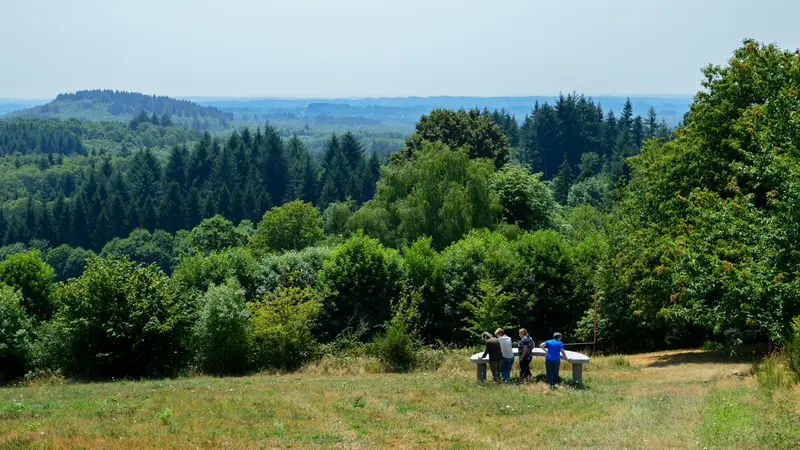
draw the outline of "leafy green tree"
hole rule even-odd
[[[348,231],[348,222],[354,211],[355,205],[353,201],[347,201],[345,202],[339,202],[331,203],[325,210],[322,216],[323,226],[326,235],[345,235]]]
[[[238,231],[231,221],[217,214],[216,216],[205,219],[187,235],[187,242],[188,248],[186,252],[191,254],[198,253],[203,254],[217,251],[221,251],[229,248],[242,246],[247,243],[248,236]]]
[[[493,332],[492,328],[513,328],[515,316],[511,311],[514,296],[503,291],[502,286],[498,286],[490,280],[479,280],[477,287],[477,293],[470,295],[469,299],[460,305],[468,312],[465,321],[467,325],[464,330],[475,336],[479,336],[484,332]]]
[[[390,318],[392,302],[398,298],[405,280],[406,272],[401,258],[395,250],[386,248],[376,240],[358,233],[334,248],[330,256],[324,263],[320,278],[329,296],[325,303],[325,319],[321,326],[321,340],[331,340],[347,328],[371,327],[382,323]]]
[[[248,352],[249,326],[249,310],[245,300],[245,293],[234,277],[220,285],[211,285],[201,300],[197,320],[194,325],[192,344],[194,348],[195,357],[201,368],[208,373],[221,374],[239,373],[246,367]]]
[[[29,316],[38,321],[50,319],[56,308],[56,304],[54,300],[54,287],[55,273],[52,268],[42,260],[41,250],[35,249],[27,252],[11,255],[0,264],[0,282],[19,290],[22,295],[22,304]]]
[[[66,281],[72,278],[75,278],[81,275],[86,267],[89,259],[95,255],[92,251],[79,248],[74,248],[63,244],[47,252],[46,263],[54,269],[57,281]]]
[[[312,331],[315,327],[322,309],[322,296],[312,288],[287,287],[266,295],[262,301],[250,303],[252,333],[253,363],[258,368],[296,369],[313,356],[318,345]]]
[[[248,300],[255,298],[259,290],[259,278],[258,267],[255,260],[247,250],[242,248],[231,248],[222,251],[188,256],[181,259],[174,271],[172,278],[184,289],[194,294],[202,294],[212,285],[224,284],[229,278],[234,277],[245,291],[246,296]]]
[[[300,200],[295,200],[282,206],[273,208],[265,214],[258,226],[255,234],[250,242],[250,247],[257,253],[261,254],[271,251],[297,250],[314,245],[323,239],[324,235],[322,225],[322,219],[318,210],[311,205]]]
[[[495,168],[489,161],[470,159],[465,150],[453,150],[441,143],[426,143],[416,151],[413,159],[390,165],[384,176],[378,184],[375,197],[356,212],[351,220],[351,227],[355,230],[362,229],[369,235],[378,237],[385,243],[399,247],[410,243],[422,236],[432,236],[435,248],[442,248],[461,237],[471,229],[491,226],[499,205],[489,188],[490,180]]]
[[[125,258],[93,258],[82,276],[59,287],[59,296],[63,305],[59,315],[69,332],[72,346],[69,373],[102,378],[114,378],[169,374],[178,369],[185,354],[183,345],[189,324],[184,298],[175,284],[154,266],[140,267]]]
[[[423,148],[427,142],[440,142],[453,149],[466,148],[470,158],[489,158],[498,169],[507,162],[509,157],[509,143],[501,128],[493,122],[490,115],[481,113],[478,109],[456,111],[444,109],[434,109],[430,114],[421,116],[413,134],[406,139],[404,148],[399,151],[395,160],[411,157],[414,153]]]
[[[24,373],[26,366],[30,341],[31,322],[22,306],[23,298],[19,291],[7,285],[0,285],[0,382],[5,378],[13,378]]]
[[[273,292],[286,287],[311,287],[320,292],[324,290],[318,276],[325,261],[329,258],[331,251],[328,247],[308,247],[299,251],[292,250],[281,253],[271,253],[266,255],[258,261],[259,287],[262,292]]]
[[[517,224],[524,229],[534,229],[546,226],[550,223],[550,217],[555,209],[555,204],[550,190],[540,179],[541,174],[531,175],[527,166],[507,165],[493,175],[490,186],[492,192],[496,195],[503,210],[503,217],[508,223]]]

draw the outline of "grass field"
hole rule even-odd
[[[343,365],[336,361],[324,361],[293,374],[218,378],[200,376],[174,379],[96,383],[49,383],[0,389],[0,449],[33,448],[269,448],[294,447],[347,448],[695,448],[800,448],[800,386],[788,384],[778,366],[754,371],[749,358],[733,359],[702,351],[679,351],[621,357],[596,357],[584,372],[585,391],[565,387],[550,391],[542,384],[476,386],[474,368],[468,361],[468,352],[451,353],[437,370],[400,374],[373,373],[378,365],[358,359]],[[543,361],[535,361],[535,370],[543,371]],[[567,364],[562,374],[570,376]]]

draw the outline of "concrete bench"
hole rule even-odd
[[[586,355],[568,350],[565,351],[567,358],[562,357],[562,361],[569,361],[572,365],[572,381],[582,386],[582,379],[583,365],[590,363],[590,358]],[[486,379],[488,361],[488,354],[486,359],[480,359],[484,352],[480,352],[470,356],[470,362],[476,365],[477,371],[477,380],[480,384],[484,383]],[[533,357],[546,357],[546,351],[537,347],[533,349]],[[515,359],[518,355],[518,348],[513,348]]]

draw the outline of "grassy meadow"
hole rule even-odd
[[[755,366],[749,357],[729,358],[714,353],[691,350],[626,356],[596,357],[584,372],[585,390],[564,387],[550,391],[543,383],[477,386],[467,351],[451,351],[438,362],[438,368],[403,374],[382,374],[376,361],[364,359],[325,359],[295,373],[220,378],[201,376],[154,380],[90,383],[50,380],[0,388],[0,449],[47,448],[278,448],[290,447],[351,448],[606,448],[799,448],[800,440],[800,386],[792,385],[784,368],[773,358]],[[533,373],[544,372],[543,360],[535,360]],[[565,363],[561,374],[569,378],[569,366]]]

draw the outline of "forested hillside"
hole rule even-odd
[[[704,84],[682,126],[671,132],[653,113],[642,119],[627,104],[618,116],[580,95],[563,96],[553,105],[537,104],[519,126],[507,111],[437,109],[423,116],[388,161],[366,151],[355,133],[330,134],[321,153],[312,153],[298,136],[286,138],[270,124],[217,137],[204,132],[196,143],[172,145],[167,151],[97,152],[57,150],[73,136],[83,140],[85,123],[18,121],[9,127],[14,153],[2,157],[6,178],[19,177],[15,194],[6,194],[2,217],[4,245],[0,250],[0,280],[15,289],[0,290],[0,297],[19,319],[6,366],[110,377],[172,373],[190,365],[217,374],[264,368],[292,369],[315,355],[318,340],[337,350],[369,340],[377,353],[414,348],[418,342],[470,344],[482,329],[523,326],[542,338],[557,330],[578,341],[593,338],[593,311],[597,302],[599,346],[612,352],[707,344],[732,349],[745,342],[800,343],[800,240],[800,132],[794,119],[800,110],[798,53],[747,40],[725,67],[707,66]],[[140,128],[171,129],[150,116],[150,122],[120,124],[137,137]]]
[[[166,116],[170,122],[197,130],[227,129],[234,114],[209,106],[201,106],[186,100],[179,100],[164,96],[147,95],[122,91],[102,90],[89,90],[72,93],[60,94],[50,103],[10,113],[6,117],[15,118],[34,118],[43,119],[56,118],[69,119],[73,118],[82,121],[128,121],[143,112],[160,116]]]

